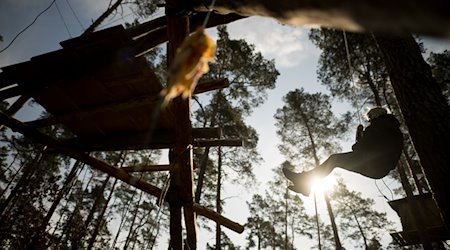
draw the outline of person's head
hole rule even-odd
[[[379,107],[375,107],[368,111],[366,114],[367,119],[369,122],[378,117],[382,115],[383,115],[387,114],[387,110],[384,108]]]

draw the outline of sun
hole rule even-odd
[[[333,189],[336,184],[336,180],[334,176],[330,175],[324,178],[314,177],[314,178],[311,185],[311,192],[317,194],[322,194],[329,191]]]

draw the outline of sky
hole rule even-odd
[[[275,60],[276,67],[280,72],[275,89],[269,91],[268,99],[261,107],[257,108],[246,121],[255,128],[260,137],[258,149],[263,159],[261,165],[255,167],[258,184],[256,189],[249,192],[239,187],[226,187],[224,191],[224,197],[229,197],[224,212],[225,216],[244,225],[248,215],[247,208],[246,202],[253,193],[264,193],[267,181],[273,179],[273,169],[278,167],[285,159],[280,155],[276,146],[280,142],[276,135],[273,116],[277,108],[282,107],[282,97],[290,91],[302,87],[309,92],[328,92],[318,81],[316,73],[318,57],[321,53],[308,39],[308,28],[284,25],[270,18],[252,17],[229,24],[228,30],[232,39],[244,39],[248,42],[254,44],[257,51],[261,52],[265,58]],[[34,56],[55,50],[60,48],[59,42],[80,35],[85,28],[106,9],[110,0],[56,0],[56,4],[45,13],[6,50],[0,54],[0,67],[6,66],[28,60]],[[33,21],[37,14],[46,8],[53,1],[49,0],[32,1],[24,0],[0,0],[0,33],[4,41],[0,43],[0,50],[7,46],[16,34]],[[383,195],[391,198],[390,191],[382,182],[377,181],[380,191],[376,188],[375,181],[366,178],[356,174],[346,172],[340,169],[334,172],[341,176],[347,183],[349,189],[362,192],[364,197],[369,197],[375,199],[377,211],[386,212],[391,220],[395,222],[394,226],[397,230],[401,229],[397,215],[388,205]],[[108,19],[99,27],[103,28],[114,25],[122,24],[132,17],[129,11],[125,10],[112,18]],[[437,52],[450,48],[450,42],[437,39],[426,38],[425,43],[426,47]],[[26,108],[15,117],[23,121],[31,120],[37,116],[36,111]],[[199,249],[203,249],[206,241],[213,242],[214,236],[199,230]],[[225,229],[230,238],[237,243],[244,244],[245,234],[240,235]],[[334,102],[333,109],[337,115],[343,113],[349,109],[345,103]],[[349,140],[342,142],[343,151],[349,151],[353,142],[353,133]],[[318,205],[321,210],[323,220],[327,221],[324,211],[325,205],[321,200]],[[395,183],[386,178],[385,183],[392,189],[396,187]],[[312,198],[304,198],[306,206],[312,207]],[[210,29],[209,33],[215,38],[215,32]],[[391,240],[385,235],[386,243]]]

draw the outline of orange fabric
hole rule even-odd
[[[163,90],[160,94],[164,97],[163,106],[165,106],[173,99],[181,95],[184,99],[190,96],[194,90],[198,80],[201,76],[209,71],[208,63],[214,60],[214,57],[216,46],[215,42],[206,34],[204,28],[200,28],[189,37],[187,37],[177,50],[177,52],[173,61],[169,68],[168,77],[168,87]]]

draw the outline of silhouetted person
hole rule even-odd
[[[387,113],[386,109],[377,107],[370,110],[367,115],[370,124],[362,133],[352,147],[352,152],[341,153],[332,155],[324,162],[320,165],[309,171],[298,173],[293,172],[283,167],[283,172],[286,177],[295,184],[289,187],[290,190],[309,196],[311,185],[311,180],[315,177],[322,178],[330,174],[333,169],[337,167],[361,174],[369,178],[378,179],[385,177],[389,172],[395,168],[400,157],[403,147],[403,137],[399,128],[400,124],[398,120],[392,115]]]

